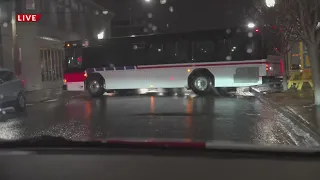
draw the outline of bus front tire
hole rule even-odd
[[[190,85],[191,89],[195,94],[203,96],[204,95],[208,95],[212,93],[212,88],[214,85],[213,86],[214,79],[208,75],[204,74],[198,74],[191,77]]]
[[[89,77],[87,81],[87,87],[88,91],[92,98],[93,97],[99,97],[103,96],[104,92],[105,93],[103,81],[101,78],[97,77]]]

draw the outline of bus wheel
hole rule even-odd
[[[190,86],[192,91],[196,94],[199,95],[206,95],[211,94],[212,90],[213,83],[213,79],[209,76],[204,74],[198,74],[192,77]]]
[[[103,95],[105,92],[103,85],[103,81],[97,77],[90,77],[92,78],[88,79],[87,84],[87,88],[89,92],[92,97],[99,97],[103,96]]]

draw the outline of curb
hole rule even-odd
[[[29,104],[31,104],[40,103],[56,99],[60,97],[66,91],[61,90],[61,88],[56,88],[58,89],[47,89],[35,91],[28,91],[25,93],[28,105]]]
[[[313,137],[313,138],[319,142],[320,142],[320,133],[315,127],[311,126],[304,121],[299,115],[286,106],[283,107],[264,97],[264,94],[262,94],[253,90],[251,90],[251,91],[259,101],[265,104],[268,104],[275,108],[281,113],[290,119],[294,125],[298,126],[299,127],[304,131],[311,134],[309,135]]]

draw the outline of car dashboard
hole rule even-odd
[[[211,151],[177,150],[131,149],[113,149],[109,150],[96,148],[31,148],[25,149],[10,149],[0,150],[1,158],[0,179],[9,179],[14,180],[29,179],[36,180],[51,179],[86,180],[91,179],[100,180],[113,179],[111,180],[124,179],[138,180],[145,179],[159,180],[170,179],[177,180],[181,179],[186,180],[192,180],[199,179],[203,180],[222,179],[270,180],[275,179],[305,180],[320,179],[320,174],[319,170],[320,164],[318,154],[304,155],[293,153],[258,153],[252,152],[248,153],[228,151]]]

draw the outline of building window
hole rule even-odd
[[[78,11],[78,5],[76,1],[74,0],[71,1],[71,6],[73,11],[76,10],[74,11]]]
[[[66,11],[65,15],[65,19],[66,25],[65,23],[67,31],[71,31],[72,27],[72,23],[71,25],[72,21],[71,18],[72,18],[70,9],[69,8],[65,8],[65,13]]]
[[[46,8],[44,0],[39,0],[40,12],[45,12],[45,8]]]
[[[16,3],[16,11],[17,15],[19,13],[24,13],[26,10],[26,6],[25,1],[23,1],[19,3]]]
[[[65,0],[65,4],[66,6],[70,6],[70,0]]]
[[[35,8],[35,0],[25,0],[26,4],[26,10],[35,10],[36,6]]]
[[[57,6],[56,9],[57,7],[57,12],[59,12],[55,15],[57,16],[57,20],[58,28],[64,31],[66,30],[66,26],[67,26],[66,22],[66,18],[65,7],[61,6]]]
[[[79,5],[79,12],[83,13],[84,11],[83,4],[81,2]]]
[[[43,83],[44,82],[49,81],[58,81],[62,80],[63,67],[64,51],[61,49],[41,49],[40,52],[41,75]]]
[[[57,5],[55,1],[50,1],[50,12],[51,22],[55,25],[57,25],[57,13],[55,12],[57,12],[56,8],[57,8],[56,4]]]

